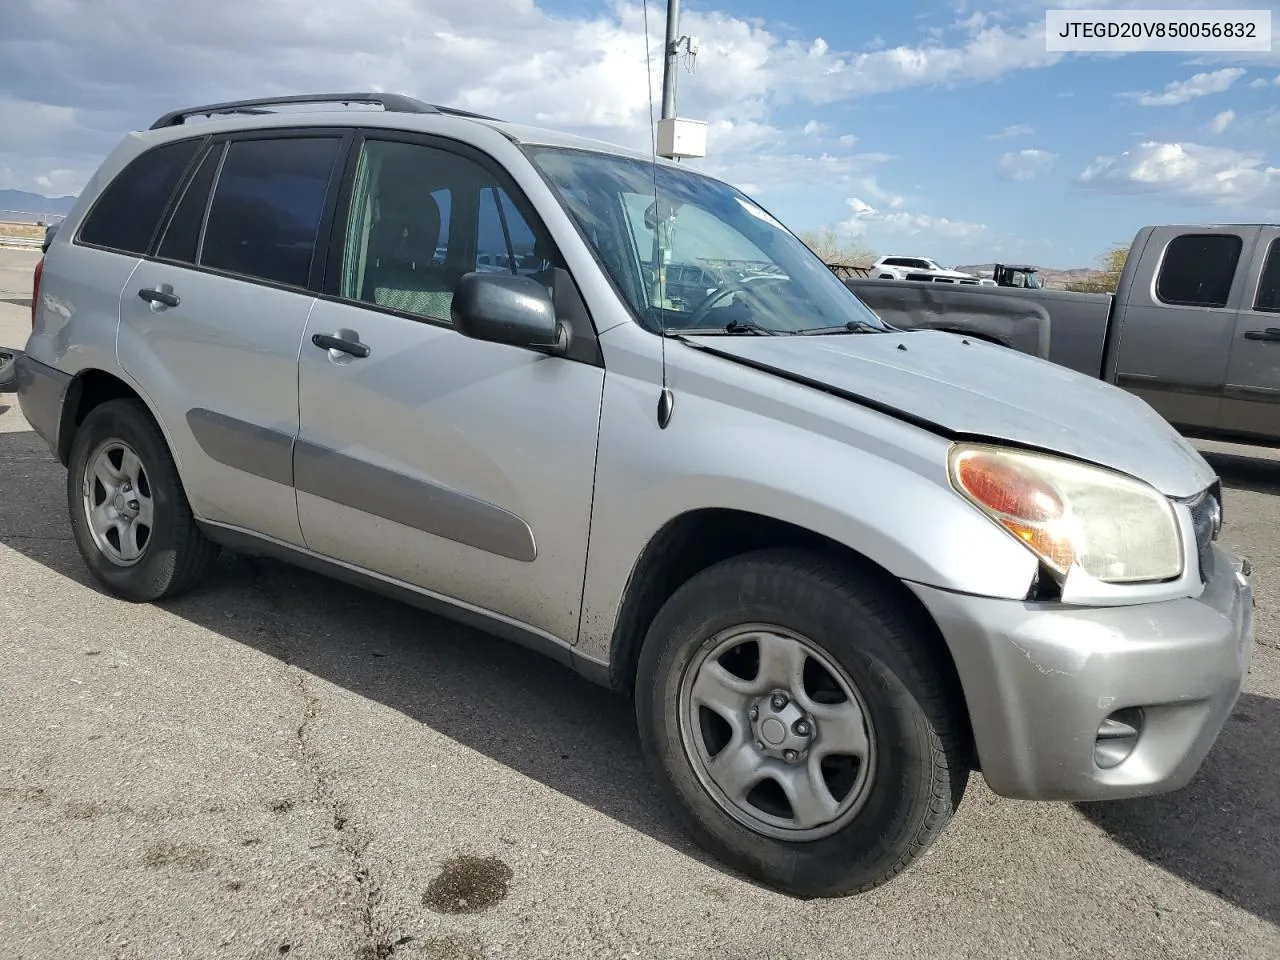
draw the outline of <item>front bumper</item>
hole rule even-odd
[[[1253,650],[1253,595],[1244,564],[1214,543],[1206,569],[1207,581],[1201,597],[1121,607],[1085,607],[1012,601],[957,594],[913,583],[908,584],[931,612],[953,654],[968,705],[981,771],[992,790],[1004,796],[1023,799],[1074,801],[1116,799],[1170,791],[1189,783],[1215,742],[1240,693]],[[1141,708],[1138,736],[1121,742],[1130,751],[1120,763],[1097,753],[1101,727],[1115,714],[1127,722],[1136,714],[1128,708]]]

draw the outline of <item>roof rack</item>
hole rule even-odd
[[[268,114],[273,111],[264,108],[281,105],[335,103],[363,103],[380,105],[387,112],[423,114],[444,114],[492,121],[493,118],[455,108],[433,105],[401,94],[383,93],[338,93],[334,94],[307,94],[261,98],[204,105],[173,111],[162,116],[151,125],[151,130],[181,125],[190,117],[211,116],[219,114]]]

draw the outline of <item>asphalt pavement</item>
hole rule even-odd
[[[64,471],[21,417],[13,394],[0,394],[0,956],[18,958],[282,958],[750,958],[754,960],[935,958],[1273,960],[1280,955],[1280,684],[1280,461],[1266,451],[1205,444],[1227,487],[1225,542],[1254,561],[1259,646],[1242,700],[1194,783],[1172,795],[1114,804],[1032,804],[999,799],[975,776],[951,830],[914,868],[881,890],[851,899],[800,902],[762,888],[720,867],[688,842],[653,796],[628,704],[531,652],[376,596],[270,561],[226,554],[211,581],[191,596],[140,607],[109,598],[93,586],[69,536]],[[22,347],[29,325],[31,252],[0,249],[0,346]]]

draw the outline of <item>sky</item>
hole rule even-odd
[[[1018,0],[899,0],[891,5],[839,0],[683,0],[681,33],[699,37],[699,54],[678,73],[678,115],[708,122],[708,156],[684,162],[735,183],[794,230],[828,228],[878,254],[930,256],[946,265],[1022,261],[1058,268],[1093,266],[1110,245],[1128,241],[1143,224],[1280,220],[1280,49],[1269,53],[1138,53],[1097,55],[1045,51],[1045,7],[1270,8],[1278,33],[1280,6],[1269,2],[1060,0],[1050,6]],[[563,129],[646,150],[650,143],[650,107],[660,112],[664,1],[647,4],[651,73],[646,70],[646,5],[628,0],[383,0],[374,5],[339,0],[0,0],[0,186],[52,196],[76,193],[125,132],[143,128],[174,107],[263,95],[365,89],[400,92],[512,120]]]

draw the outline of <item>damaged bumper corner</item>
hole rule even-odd
[[[955,659],[968,705],[982,774],[995,793],[1014,798],[1069,801],[1118,799],[1179,789],[1191,779],[1214,744],[1239,695],[1253,649],[1253,598],[1247,561],[1238,560],[1214,544],[1204,593],[1199,597],[1121,607],[1088,608],[1052,603],[1020,602],[956,594],[917,584],[908,584],[931,612]]]

